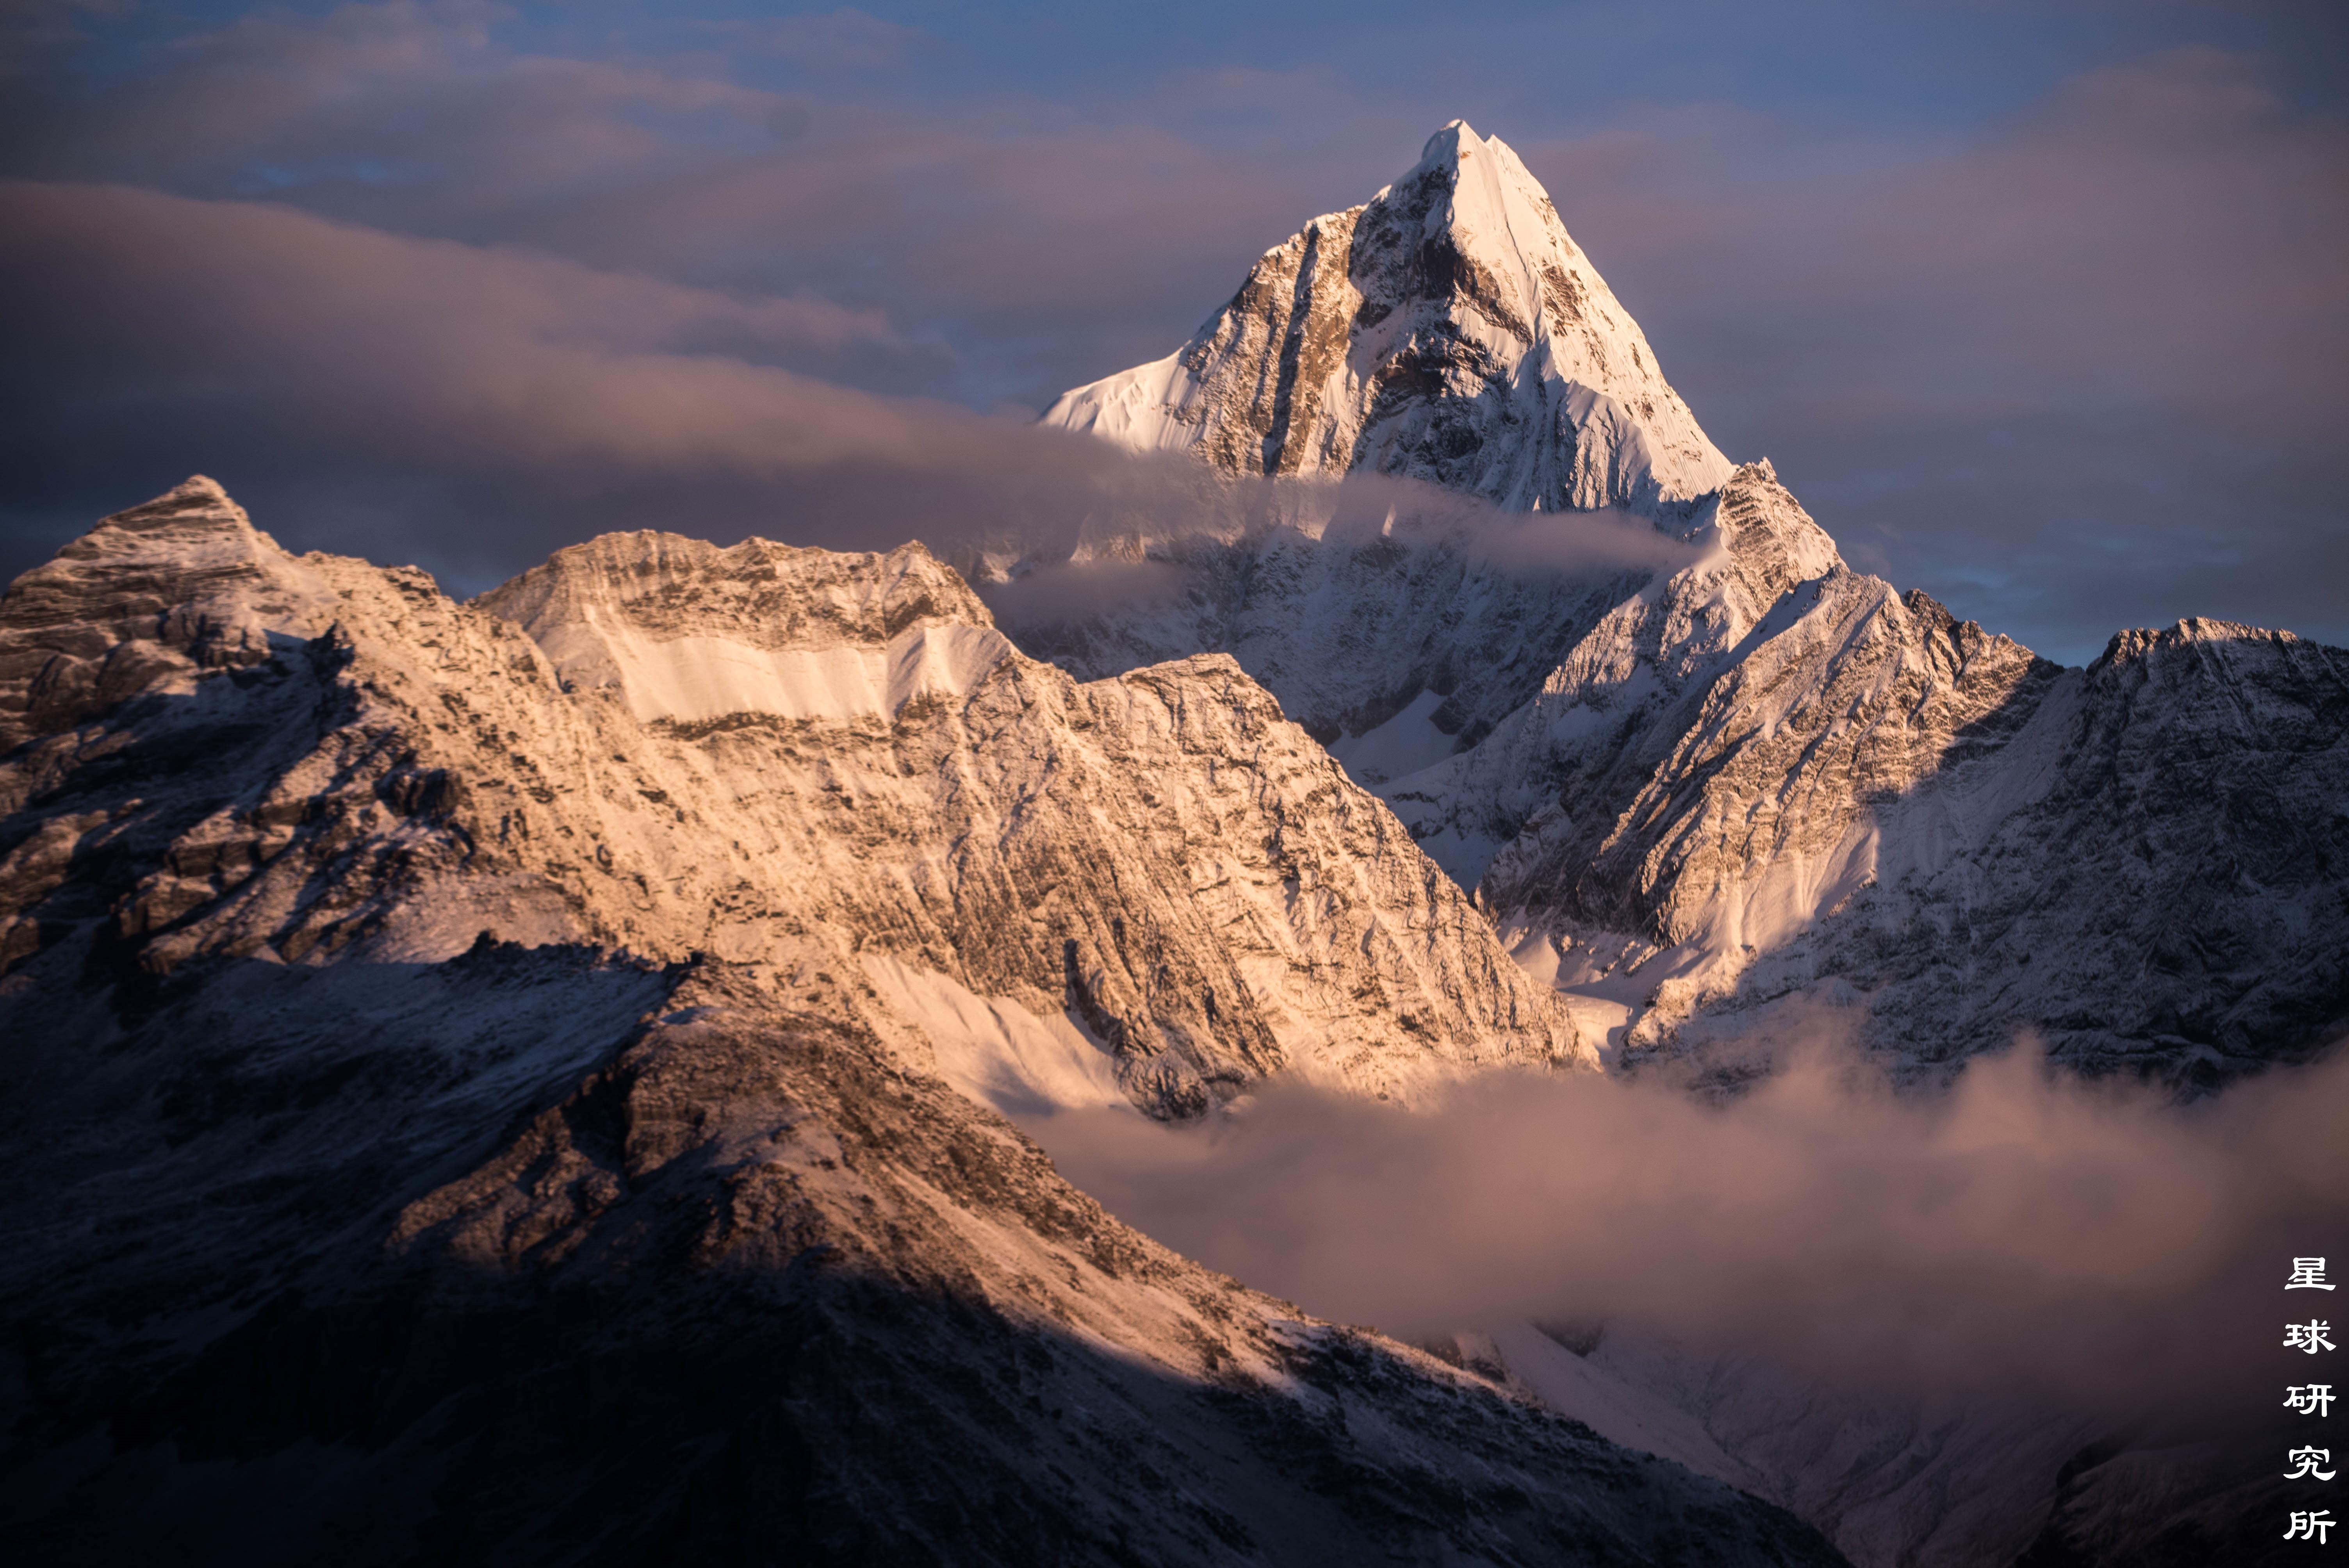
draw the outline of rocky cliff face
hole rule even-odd
[[[2059,1058],[2093,1074],[2123,1069],[2205,1087],[2267,1061],[2299,1059],[2349,1031],[2349,889],[2342,830],[2349,756],[2349,656],[2282,634],[2206,622],[2125,635],[2089,670],[2064,670],[1914,594],[1783,545],[1799,508],[1761,471],[1741,470],[1718,502],[1727,570],[1707,602],[1708,563],[1676,575],[1628,604],[1578,646],[1541,694],[1475,752],[1388,791],[1431,847],[1479,832],[1506,843],[1481,880],[1488,902],[1551,936],[1558,976],[1643,1009],[1625,1038],[1635,1053],[1751,1030],[1751,1009],[1796,995],[1863,1006],[1870,1042],[1924,1069],[2036,1033]]]
[[[1044,418],[1142,449],[1185,449],[1233,473],[1317,475],[1361,470],[1424,480],[1523,511],[1624,505],[1651,511],[1713,490],[1730,470],[1657,366],[1652,349],[1560,222],[1555,207],[1510,148],[1456,121],[1432,137],[1418,165],[1364,205],[1319,218],[1259,260],[1235,297],[1172,356],[1063,394]]]
[[[2087,670],[2009,669],[2010,691],[1971,716],[1939,693],[1895,733],[1935,762],[1853,811],[1829,854],[1842,879],[1812,920],[1779,936],[1721,1006],[1725,1016],[1688,1040],[1740,1026],[1746,1011],[1781,997],[1848,987],[1866,1001],[1876,1042],[1920,1063],[1940,1063],[2034,1033],[2058,1059],[2092,1073],[2127,1070],[2205,1088],[2268,1062],[2304,1059],[2349,1032],[2349,652],[2251,627],[2191,620],[2168,631],[2123,633]],[[1824,751],[1869,715],[1863,707],[1839,726],[1820,725]],[[1660,1006],[1653,1038],[1664,1040],[1671,1012]]]
[[[1422,841],[1464,882],[1476,882],[1501,845],[1511,866],[1558,839],[1564,815],[1557,802],[1571,798],[1587,818],[1614,820],[1705,725],[1702,705],[1713,703],[1712,730],[1744,740],[1762,720],[1744,717],[1753,696],[1801,689],[1803,664],[1851,596],[1869,603],[1892,595],[1885,584],[1850,574],[1830,542],[1762,463],[1738,469],[1682,534],[1698,558],[1679,572],[1652,580],[1609,608],[1568,647],[1537,690],[1475,749],[1385,790]],[[1781,668],[1741,694],[1713,695],[1764,647]],[[1526,903],[1504,869],[1495,895],[1514,907]],[[1637,929],[1643,912],[1609,907],[1598,914]],[[1826,614],[1790,642],[1780,639],[1806,612],[1817,613]],[[1597,842],[1553,851],[1563,859],[1599,853]],[[1612,800],[1615,812],[1590,810]]]
[[[1164,1252],[1077,1194],[985,1100],[1191,1109],[1274,1070],[1397,1096],[1475,1065],[1579,1060],[1569,1024],[1395,823],[1226,659],[1201,659],[1084,686],[1011,649],[956,576],[916,548],[869,557],[626,535],[570,550],[476,607],[452,604],[419,573],[282,552],[203,480],[102,526],[0,606],[0,655],[20,740],[0,761],[0,1057],[5,1454],[0,1530],[43,1561],[643,1561],[1301,1563],[1385,1553],[1477,1563],[1839,1562],[1811,1530],[1716,1481],[1612,1446],[1506,1388],[1363,1331],[1324,1324]]]
[[[1506,959],[1472,903],[1228,658],[1206,657],[1085,686],[1017,653],[957,577],[918,548],[850,558],[752,542],[728,552],[667,535],[617,536],[572,550],[472,607],[452,604],[420,574],[279,551],[202,482],[104,526],[73,554],[26,579],[28,614],[0,625],[0,656],[26,674],[22,727],[47,726],[0,773],[0,803],[14,810],[0,883],[17,891],[0,947],[22,965],[77,934],[139,944],[141,965],[165,974],[200,957],[302,961],[360,944],[369,955],[437,961],[488,930],[502,939],[604,944],[666,961],[704,950],[792,974],[828,972],[880,1014],[918,1022],[946,994],[997,999],[1056,1026],[1057,1067],[1164,1116],[1195,1112],[1277,1069],[1396,1096],[1484,1064],[1567,1065],[1589,1059],[1557,1003]],[[160,673],[113,722],[61,730],[78,697],[148,667]],[[110,846],[154,843],[158,863],[129,885],[99,888],[85,872]],[[212,680],[199,664],[230,637],[246,664]],[[149,583],[191,583],[189,601],[158,611]],[[110,595],[109,551],[143,596]]]

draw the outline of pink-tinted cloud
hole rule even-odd
[[[1188,462],[1132,459],[1089,439],[941,404],[853,391],[791,368],[853,355],[864,365],[924,356],[875,315],[803,300],[748,300],[521,252],[398,237],[254,203],[201,201],[126,188],[0,185],[0,285],[26,313],[15,351],[35,373],[8,407],[18,441],[79,457],[94,475],[204,469],[239,489],[242,474],[320,494],[337,485],[410,485],[439,498],[390,545],[332,535],[342,549],[461,551],[470,565],[512,571],[598,528],[655,524],[735,538],[756,528],[810,542],[893,545],[909,537],[1071,539],[1087,521],[1140,518],[1174,528],[1214,487]],[[320,542],[315,516],[268,519],[295,539]]]
[[[807,300],[745,298],[518,250],[398,236],[259,203],[200,201],[131,188],[0,183],[0,288],[26,310],[16,350],[34,373],[5,409],[16,441],[84,461],[94,483],[123,474],[92,514],[199,469],[220,477],[289,542],[412,558],[482,587],[591,532],[654,525],[730,541],[751,532],[844,547],[887,547],[918,536],[945,552],[1044,551],[1204,530],[1227,536],[1278,511],[1261,484],[1229,482],[1180,455],[1132,456],[1092,439],[934,401],[856,391],[806,373],[852,359],[867,380],[893,359],[916,374],[933,349],[906,340],[878,315]],[[1672,564],[1684,555],[1648,527],[1612,515],[1507,519],[1470,499],[1368,476],[1301,502],[1336,537],[1456,535],[1526,571],[1613,572]],[[1061,572],[1009,590],[1006,609],[1038,615],[1142,590],[1100,573]],[[411,517],[392,540],[365,537],[379,512],[352,518],[337,490],[408,493]]]
[[[269,205],[199,201],[136,189],[14,183],[0,186],[8,221],[1,245],[23,298],[55,304],[34,323],[43,350],[84,356],[83,377],[112,378],[111,361],[175,359],[226,380],[239,364],[274,379],[316,372],[325,404],[365,400],[456,447],[561,450],[582,418],[598,443],[665,449],[688,461],[696,445],[737,442],[723,407],[756,402],[744,383],[729,382],[731,399],[698,399],[689,411],[649,398],[626,429],[590,411],[605,390],[590,362],[627,356],[644,375],[730,377],[782,363],[917,364],[941,351],[906,341],[880,315],[805,299],[750,299],[589,268],[558,257],[388,235]],[[812,449],[839,438],[823,421],[767,437],[784,448]],[[483,421],[498,406],[527,400],[539,406],[533,418]],[[795,377],[776,376],[767,396],[800,390]],[[815,400],[853,408],[857,398],[826,394]]]
[[[748,290],[885,304],[900,320],[947,321],[998,339],[1007,364],[988,369],[987,385],[1047,398],[1079,364],[1112,367],[1096,351],[1068,355],[1068,336],[1109,335],[1134,356],[1204,316],[1257,252],[1280,239],[1318,201],[1312,170],[1201,142],[1134,118],[1106,125],[1061,106],[1009,97],[943,106],[868,103],[744,87],[730,78],[727,54],[601,60],[516,52],[495,40],[481,5],[393,4],[344,6],[317,20],[254,17],[183,41],[166,69],[110,94],[54,105],[16,129],[18,167],[53,178],[165,185],[191,195],[267,195],[378,228],[480,242],[519,242],[601,265]],[[792,36],[858,33],[844,14],[773,23]],[[1060,363],[1039,372],[1022,365],[1040,331]]]
[[[1820,1044],[1741,1101],[1706,1106],[1669,1085],[1599,1078],[1485,1080],[1426,1113],[1276,1088],[1219,1132],[1169,1130],[1106,1113],[1053,1118],[1031,1126],[1065,1172],[1122,1217],[1190,1254],[1320,1313],[1408,1334],[1435,1334],[1525,1317],[1599,1323],[1676,1337],[1703,1351],[1755,1355],[1858,1390],[2066,1401],[2107,1416],[2228,1408],[2273,1369],[2286,1259],[2349,1252],[2349,1059],[2258,1080],[2199,1108],[2049,1074],[2028,1051],[1974,1063],[1947,1099],[1895,1096]]]

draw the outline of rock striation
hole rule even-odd
[[[1753,1030],[1756,1010],[1798,1002],[1846,1007],[1904,1073],[1930,1075],[2030,1033],[2082,1071],[2146,1073],[2197,1090],[2271,1061],[2301,1059],[2349,1033],[2347,654],[2275,632],[2203,622],[2123,634],[2091,669],[2071,671],[1847,564],[1765,461],[1733,468],[1712,449],[1516,155],[1455,124],[1432,140],[1419,166],[1364,207],[1321,220],[1260,262],[1238,296],[1173,358],[1067,393],[1045,418],[1139,447],[1183,447],[1230,474],[1403,475],[1509,509],[1633,508],[1677,556],[1529,572],[1435,531],[1271,526],[1235,540],[1154,542],[1138,553],[1179,573],[1182,593],[1107,614],[1015,626],[1030,650],[1096,679],[1166,652],[1228,652],[1393,808],[1425,851],[1491,909],[1516,954],[1638,1062]],[[1570,383],[1613,410],[1594,425],[1537,416],[1530,405]],[[1465,345],[1435,373],[1395,345]],[[1589,460],[1598,430],[1637,428],[1609,461]]]
[[[163,975],[202,958],[297,962],[343,952],[437,961],[488,931],[503,939],[607,944],[666,962],[702,951],[792,972],[854,975],[879,1012],[926,1016],[941,986],[1056,1020],[1066,1067],[1158,1115],[1196,1114],[1272,1070],[1402,1097],[1482,1066],[1589,1063],[1557,1001],[1510,963],[1469,899],[1229,658],[1208,656],[1084,686],[1018,653],[957,576],[920,548],[847,557],[754,542],[726,551],[668,535],[615,536],[570,550],[471,607],[450,602],[419,573],[279,551],[209,483],[195,480],[29,575],[0,616],[0,667],[24,671],[19,726],[36,730],[0,770],[0,808],[12,811],[0,884],[17,891],[0,944],[16,965],[100,927]],[[155,851],[134,883],[98,890],[80,870],[116,844]],[[158,673],[103,721],[53,693],[105,690],[129,668]],[[202,673],[225,637],[243,659],[221,681]],[[148,583],[186,583],[191,599],[159,612]],[[113,597],[106,551],[140,597]]]
[[[420,572],[281,551],[209,481],[196,480],[98,529],[0,602],[0,659],[16,743],[0,758],[1,1320],[9,1326],[0,1536],[28,1560],[632,1563],[671,1554],[823,1563],[1310,1563],[1386,1554],[1469,1563],[1840,1563],[1816,1531],[1719,1481],[1608,1442],[1506,1385],[1252,1292],[1152,1244],[1070,1187],[989,1102],[1191,1111],[1277,1070],[1402,1098],[1475,1068],[1587,1062],[1560,1005],[1510,961],[1469,899],[1227,658],[1204,657],[1086,685],[1017,652],[957,577],[917,547],[863,557],[634,534],[572,549],[473,606],[451,603]]]
[[[1232,473],[1310,476],[1364,471],[1423,480],[1523,511],[1624,505],[1651,511],[1715,489],[1731,469],[1662,376],[1651,347],[1565,229],[1550,199],[1507,145],[1455,120],[1429,139],[1418,165],[1363,205],[1318,218],[1257,261],[1237,294],[1172,356],[1064,393],[1043,418],[1139,449],[1185,449]]]

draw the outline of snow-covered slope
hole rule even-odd
[[[1766,648],[1782,663],[1799,663],[1811,649],[1813,626],[1789,642],[1785,634],[1828,593],[1889,595],[1885,584],[1848,573],[1829,538],[1786,493],[1765,461],[1737,469],[1723,490],[1706,499],[1681,537],[1699,553],[1688,567],[1652,580],[1610,607],[1568,645],[1534,694],[1473,751],[1383,788],[1424,845],[1466,884],[1475,885],[1498,847],[1508,844],[1511,863],[1558,838],[1561,798],[1581,802],[1637,790],[1673,756],[1716,683]],[[1744,734],[1744,709],[1733,703],[1732,731]]]
[[[1396,810],[1424,851],[1483,898],[1524,964],[1588,1009],[1619,1009],[1630,1057],[1751,1030],[1753,1007],[1790,997],[1857,1006],[1864,1038],[1924,1068],[2034,1032],[2075,1065],[2205,1083],[2321,1047],[2349,1031],[2344,817],[2349,810],[2349,655],[2282,634],[2205,622],[2121,636],[2095,667],[2067,671],[1914,593],[1851,569],[1764,462],[1742,468],[1675,532],[1692,562],[1653,577],[1532,574],[1470,558],[1442,539],[1273,536],[1195,546],[1180,562],[1204,588],[1151,612],[1016,630],[1030,650],[1096,675],[1184,633],[1232,652]]]
[[[717,959],[653,971],[584,949],[486,944],[440,964],[233,965],[146,997],[88,995],[83,1027],[26,1029],[23,987],[0,997],[11,1086],[0,1141],[0,1309],[14,1330],[0,1528],[22,1561],[452,1563],[667,1561],[1307,1565],[1385,1557],[1480,1564],[1702,1561],[1753,1567],[1842,1562],[1814,1531],[1718,1481],[1635,1452],[1373,1332],[1324,1323],[1164,1251],[1065,1184],[1033,1143],[814,998]]]
[[[359,944],[374,958],[443,959],[486,930],[503,939],[601,943],[666,961],[703,950],[834,985],[876,1017],[889,1011],[865,968],[885,960],[1082,1032],[1132,1100],[1158,1115],[1193,1113],[1278,1070],[1373,1094],[1403,1096],[1470,1068],[1588,1062],[1561,1006],[1510,962],[1469,900],[1229,658],[1207,656],[1085,686],[1015,651],[961,580],[917,546],[858,557],[750,542],[729,551],[664,534],[616,535],[569,550],[471,607],[450,603],[419,573],[281,552],[201,480],[106,525],[15,591],[0,614],[0,671],[29,671],[15,723],[40,733],[0,770],[0,808],[14,812],[0,885],[22,891],[0,946],[18,965],[82,930],[43,901],[90,899],[83,869],[112,843],[165,843],[159,866],[109,898],[104,918],[160,973],[197,958],[303,959]],[[146,693],[96,731],[63,727],[120,681],[153,670]],[[227,645],[242,663],[223,679],[198,673]],[[80,780],[119,774],[136,782],[94,793]]]
[[[1643,1009],[1625,1039],[1636,1050],[1751,1030],[1751,1007],[1794,995],[1861,1006],[1866,1039],[1919,1065],[1946,1062],[2036,1031],[2061,1058],[2095,1073],[2126,1068],[2200,1084],[2321,1047],[2349,1029],[2349,655],[2282,634],[2209,622],[2122,635],[2090,670],[2064,670],[1914,594],[1847,569],[1764,467],[1741,470],[1713,505],[1714,552],[1623,604],[1575,648],[1537,697],[1473,752],[1383,789],[1428,848],[1470,875],[1480,846],[1500,842],[1480,890],[1507,923],[1556,936],[1557,978]],[[1729,1015],[1708,1026],[1680,1027],[1702,1012]]]
[[[1285,714],[1329,745],[1356,779],[1375,786],[1473,746],[1531,697],[1583,634],[1652,574],[1642,562],[1603,563],[1595,570],[1528,568],[1496,547],[1495,531],[1406,513],[1376,529],[1283,525],[1235,539],[1180,538],[1152,544],[1147,559],[1164,574],[1160,593],[1112,613],[1071,615],[1025,603],[1004,624],[1024,650],[1087,679],[1104,678],[1140,665],[1215,651],[1230,655],[1279,698]]]
[[[143,506],[107,519],[9,587],[0,624],[0,750],[72,727],[137,695],[187,696],[203,672],[257,664],[332,622],[335,595],[324,580],[291,559],[232,506],[211,481],[199,478]]]
[[[1271,1070],[1395,1095],[1469,1066],[1581,1059],[1557,1003],[1512,965],[1467,900],[1228,659],[1205,658],[1083,686],[1009,647],[957,577],[915,546],[877,557],[622,535],[570,550],[475,607],[451,603],[419,572],[281,551],[206,480],[101,526],[0,602],[0,665],[16,745],[0,756],[0,1313],[8,1334],[0,1534],[37,1560],[627,1563],[659,1557],[823,1562],[1315,1563],[1381,1554],[1464,1563],[1837,1563],[1815,1532],[1718,1482],[1635,1453],[1375,1333],[1324,1324],[1164,1252],[1077,1194],[984,1099],[1189,1109]]]
[[[1044,419],[1140,449],[1186,449],[1231,473],[1318,475],[1362,470],[1425,480],[1521,511],[1622,505],[1651,511],[1715,489],[1731,469],[1657,367],[1652,348],[1561,223],[1552,201],[1508,146],[1455,121],[1433,136],[1415,167],[1364,205],[1319,218],[1259,259],[1233,299],[1171,356],[1062,394]]]
[[[2289,1563],[2274,1522],[2292,1511],[2295,1484],[2256,1457],[2302,1441],[2280,1417],[2244,1408],[2220,1420],[2158,1417],[2112,1422],[2020,1396],[1855,1390],[1802,1377],[1748,1356],[1702,1353],[1627,1326],[1539,1327],[1521,1321],[1458,1338],[1459,1362],[1497,1382],[1524,1390],[1614,1440],[1750,1491],[1817,1526],[1859,1568],[2035,1568],[2044,1563],[2122,1568],[2150,1563]]]
[[[2114,1435],[2099,1423],[2057,1411],[1941,1398],[1857,1398],[1750,1358],[1691,1355],[1682,1347],[1623,1328],[1572,1336],[1516,1322],[1490,1336],[1505,1368],[1550,1407],[1630,1447],[1663,1457],[1775,1501],[1821,1528],[1859,1568],[1967,1568],[2014,1563],[2044,1528],[2067,1464]]]
[[[2035,1033],[2058,1058],[2095,1074],[2123,1069],[2205,1088],[2267,1062],[2304,1058],[2349,1033],[2349,652],[2255,628],[2206,621],[2122,635],[2085,671],[1997,657],[1976,631],[1885,608],[1869,632],[1916,676],[1860,676],[1857,657],[1815,699],[1789,709],[1777,737],[1743,748],[1719,744],[1658,774],[1571,894],[1532,856],[1487,891],[1559,904],[1591,893],[1637,900],[1649,878],[1653,939],[1726,953],[1723,923],[1743,923],[1752,954],[1658,985],[1633,1043],[1691,1046],[1751,1027],[1750,1010],[1792,995],[1853,999],[1865,1009],[1868,1040],[1919,1063],[1941,1063]],[[1744,844],[1719,824],[1744,807],[1761,788],[1828,795],[1799,822],[1751,828],[1765,841]],[[1703,779],[1669,810],[1656,805],[1674,779]],[[1678,1031],[1691,1008],[1721,1015]],[[1938,682],[1918,651],[1940,655]]]
[[[1136,446],[1185,448],[1227,472],[1404,474],[1514,509],[1630,506],[1696,558],[1564,572],[1495,565],[1441,532],[1278,527],[1231,539],[1153,542],[1138,552],[1177,573],[1181,591],[1100,615],[1013,624],[1023,647],[1093,678],[1168,655],[1227,651],[1407,821],[1422,847],[1503,919],[1513,952],[1595,1020],[1623,1016],[1630,1058],[1749,1027],[1751,1008],[1790,996],[1860,1006],[1864,1037],[1923,1068],[2035,1032],[2088,1071],[2125,1068],[2203,1084],[2349,1034],[2346,655],[2278,633],[2191,621],[2167,634],[2127,633],[2092,670],[2067,672],[1918,594],[1852,570],[1764,461],[1733,469],[1713,450],[1515,155],[1454,124],[1433,139],[1419,167],[1365,207],[1320,220],[1261,261],[1239,295],[1173,359],[1068,393],[1046,418]],[[1552,416],[1560,377],[1612,411],[1590,423]],[[1592,456],[1604,431],[1637,427],[1603,463]]]
[[[1229,658],[1209,655],[1082,686],[1015,651],[961,580],[916,545],[883,557],[844,557],[750,542],[728,552],[669,536],[614,536],[569,550],[480,602],[533,634],[574,695],[616,702],[646,727],[639,752],[678,769],[675,799],[709,820],[672,837],[745,845],[728,874],[748,888],[706,941],[740,943],[783,907],[794,927],[850,934],[860,954],[886,955],[1046,1016],[1073,1010],[1140,1102],[1161,1113],[1196,1110],[1266,1072],[1285,1069],[1370,1093],[1402,1095],[1469,1067],[1588,1060],[1562,1011],[1505,959],[1472,905]]]

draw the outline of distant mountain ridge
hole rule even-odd
[[[2277,633],[2207,622],[2123,634],[2090,671],[2066,671],[1917,595],[1853,570],[1768,466],[1721,459],[1515,153],[1456,123],[1432,139],[1419,165],[1364,207],[1317,220],[1256,265],[1238,295],[1174,356],[1066,393],[1043,418],[1133,446],[1180,448],[1232,474],[1403,475],[1518,511],[1625,508],[1697,554],[1677,569],[1512,576],[1441,532],[1367,539],[1279,525],[1240,539],[1154,542],[1145,553],[1185,573],[1185,593],[1134,609],[1011,628],[1025,646],[1091,679],[1157,657],[1228,651],[1398,812],[1424,848],[1493,910],[1519,954],[1634,1058],[1690,1049],[1782,1000],[1857,1006],[1865,1037],[1920,1072],[2033,1033],[2073,1066],[2206,1086],[2349,1034],[2349,654]]]

